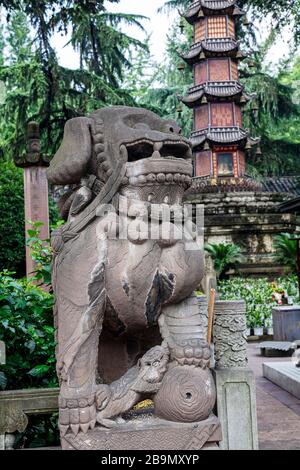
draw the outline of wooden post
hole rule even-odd
[[[215,300],[216,296],[216,290],[211,288],[209,301],[208,308],[208,322],[207,341],[210,346],[212,342],[213,329],[214,313]]]
[[[40,236],[42,240],[49,239],[49,217],[48,194],[48,183],[46,175],[46,168],[48,164],[47,160],[42,157],[40,150],[40,140],[39,125],[35,122],[28,123],[28,130],[27,134],[28,140],[28,145],[27,154],[23,157],[19,157],[15,159],[15,165],[24,169],[25,228],[25,238],[28,239],[28,231],[31,227],[30,222],[41,222],[44,224],[40,229]],[[30,248],[26,246],[26,268],[27,278],[32,277],[35,270],[35,266],[30,254]]]

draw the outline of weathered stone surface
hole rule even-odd
[[[214,371],[217,391],[217,413],[221,422],[223,439],[220,445],[223,450],[254,450],[258,449],[258,437],[256,407],[256,398],[254,374],[248,369],[220,369]]]
[[[274,263],[274,246],[273,242],[274,236],[282,232],[294,233],[298,231],[299,217],[294,214],[284,214],[279,212],[279,205],[293,197],[293,195],[286,193],[247,192],[241,193],[198,194],[185,196],[185,203],[203,204],[205,208],[205,241],[209,243],[235,243],[241,246],[246,261],[239,265],[239,272],[244,274],[263,275],[267,273],[282,274],[285,268]]]
[[[108,430],[97,428],[87,434],[79,433],[76,437],[74,434],[68,433],[62,441],[63,449],[68,450],[74,449],[81,450],[177,450],[200,450],[206,446],[216,445],[222,438],[219,421],[216,417],[212,416],[205,421],[191,424],[177,423],[173,423],[155,418],[147,418],[134,422],[122,424],[115,430]]]
[[[295,350],[295,344],[290,342],[272,341],[267,341],[262,343],[257,346],[261,350],[261,354],[266,357],[281,357],[288,356],[286,357],[292,356]]]
[[[35,165],[24,168],[24,187],[25,209],[25,230],[26,238],[29,238],[28,231],[33,228],[30,222],[41,222],[44,224],[39,228],[40,234],[40,240],[49,240],[49,208],[48,183],[46,173],[46,167],[42,166],[33,166]],[[35,263],[32,259],[29,246],[26,246],[26,269],[28,277],[33,276],[35,269]]]
[[[244,301],[216,301],[215,305],[214,328],[215,367],[217,369],[230,368],[243,368],[247,367],[248,360],[247,357],[246,314],[246,306]]]
[[[207,337],[208,321],[208,306],[207,297],[205,296],[200,296],[202,297],[198,297],[198,301],[200,317],[201,321],[201,326],[203,330],[203,333],[205,338]]]
[[[141,400],[141,398],[147,394],[154,394],[159,390],[163,379],[166,372],[169,359],[169,353],[168,348],[157,346],[148,351],[139,361],[139,364],[130,369],[123,377],[109,385],[105,385],[98,390],[96,394],[96,406],[99,411],[97,415],[97,422],[108,428],[116,423],[110,419],[128,411]]]
[[[280,363],[263,363],[263,376],[272,382],[299,399],[300,401],[300,369],[296,367],[293,362],[284,363],[278,362]]]
[[[175,422],[191,423],[201,421],[207,419],[210,415],[214,407],[216,400],[216,393],[214,381],[209,370],[197,367],[183,366],[178,366],[169,370],[165,376],[163,383],[154,400],[156,415],[167,420]]]
[[[1,435],[0,433],[0,450],[5,450],[5,435]]]
[[[28,422],[27,415],[42,414],[49,414],[58,411],[58,401],[59,389],[37,389],[35,390],[5,391],[0,393],[0,434],[9,433],[20,432],[25,430]]]

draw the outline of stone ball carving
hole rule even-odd
[[[169,370],[165,376],[161,387],[154,400],[156,416],[168,420],[168,421],[189,423],[202,421],[208,418],[213,410],[216,400],[216,391],[214,381],[212,376],[210,370],[196,367],[186,366],[179,366]]]

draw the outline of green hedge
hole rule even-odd
[[[0,271],[6,269],[17,272],[21,277],[25,272],[25,238],[24,205],[23,182],[23,171],[15,167],[13,162],[2,161],[0,164],[0,253]]]
[[[6,269],[17,274],[17,278],[26,275],[25,248],[25,233],[24,198],[23,170],[16,167],[14,163],[9,161],[0,161],[0,259],[0,271]],[[59,215],[55,203],[51,197],[49,199],[49,212],[50,224],[56,224],[59,219]]]
[[[0,388],[5,389],[14,389],[48,387],[58,386],[55,371],[55,348],[53,318],[53,295],[45,292],[41,289],[29,283],[26,279],[16,280],[7,272],[1,272],[0,277],[0,339],[6,343],[7,353],[7,365],[1,366],[0,377]]]
[[[285,276],[287,277],[278,278],[275,282],[271,282],[267,279],[262,278],[256,279],[234,278],[224,281],[220,281],[218,288],[219,295],[221,300],[245,300],[247,309],[247,318],[248,326],[250,327],[267,325],[271,319],[272,307],[278,305],[276,301],[273,297],[275,292],[284,290],[294,303],[299,302],[298,293],[298,285],[297,276]]]
[[[7,365],[1,365],[0,372],[0,389],[15,389],[49,387],[58,386],[55,368],[55,346],[53,320],[53,295],[45,292],[39,288],[29,283],[26,279],[18,280],[7,272],[1,272],[0,277],[0,339],[5,342],[7,351]],[[53,446],[59,446],[58,413],[47,416],[30,416],[28,426],[25,432],[17,435],[15,448],[31,448]]]

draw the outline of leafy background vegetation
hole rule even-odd
[[[180,104],[179,99],[192,83],[192,71],[182,61],[178,52],[186,50],[192,42],[192,28],[180,19],[170,26],[164,62],[157,64],[149,52],[149,38],[139,42],[123,32],[126,25],[135,25],[142,30],[147,24],[143,17],[127,14],[109,12],[110,5],[119,1],[87,0],[80,2],[74,0],[36,1],[0,0],[0,82],[5,84],[6,94],[0,109],[0,210],[0,226],[3,237],[0,241],[0,270],[12,269],[24,275],[24,250],[22,246],[24,227],[6,215],[8,205],[16,208],[16,220],[24,220],[22,205],[21,173],[6,164],[26,152],[26,124],[32,120],[38,120],[41,130],[42,153],[52,158],[59,145],[66,120],[86,114],[94,109],[109,105],[138,105],[154,111],[162,116],[178,119],[184,133],[188,137],[192,127],[192,111]],[[257,94],[257,98],[245,110],[245,126],[250,128],[253,135],[262,137],[262,155],[252,154],[248,156],[248,173],[257,177],[300,174],[300,59],[296,53],[299,40],[299,28],[298,1],[270,2],[250,0],[239,2],[240,6],[248,11],[249,24],[242,24],[237,31],[243,48],[250,58],[242,62],[240,76],[248,92]],[[279,62],[275,68],[270,66],[267,59],[271,46],[287,24],[292,28],[293,37],[288,58]],[[77,70],[63,67],[53,46],[53,38],[59,34],[78,52],[79,64]],[[257,42],[257,18],[266,18],[273,25],[267,38],[262,44]],[[171,0],[166,3],[164,11],[188,7],[189,0]],[[12,186],[7,185],[8,178],[12,178]]]
[[[188,137],[192,124],[192,112],[181,105],[179,99],[192,83],[192,71],[184,64],[177,53],[188,48],[192,40],[191,26],[179,22],[170,28],[164,63],[155,63],[149,51],[149,38],[142,42],[122,33],[122,25],[135,25],[143,30],[144,18],[128,14],[111,14],[108,7],[119,0],[86,0],[62,0],[46,1],[0,0],[0,173],[0,337],[7,345],[7,365],[0,369],[0,387],[7,389],[30,387],[52,387],[56,385],[54,357],[54,336],[52,312],[53,296],[22,278],[24,274],[24,219],[22,171],[15,168],[12,160],[26,152],[26,126],[29,121],[36,120],[40,123],[42,151],[43,155],[53,156],[61,140],[64,124],[68,119],[86,114],[94,109],[109,105],[138,105],[154,111],[163,116],[177,119]],[[295,53],[300,35],[300,0],[263,1],[239,1],[240,6],[247,8],[251,18],[268,16],[272,21],[273,27],[268,38],[261,44],[257,44],[255,23],[240,26],[238,33],[243,46],[250,58],[241,65],[241,79],[249,92],[257,93],[256,104],[245,111],[245,124],[251,129],[253,134],[262,136],[262,155],[250,155],[248,171],[258,176],[289,175],[300,173],[300,127],[300,60]],[[266,280],[254,280],[246,283],[240,279],[221,281],[220,287],[223,298],[229,300],[241,297],[246,299],[248,316],[254,318],[259,309],[260,318],[266,318],[270,313],[273,286]],[[33,420],[25,436],[19,436],[18,446],[50,445],[57,443],[56,415],[50,418]],[[281,61],[275,71],[267,64],[267,55],[274,40],[287,24],[292,25],[294,38],[288,60]],[[79,54],[79,68],[72,70],[61,65],[51,40],[60,33]],[[43,253],[35,229],[30,235],[40,267],[37,277],[49,275],[49,252]],[[297,297],[296,279],[292,276],[279,281],[293,297]],[[191,0],[171,0],[166,3],[166,10],[187,7]],[[239,254],[227,255],[230,264],[237,260]],[[52,203],[51,214],[53,224],[58,219]],[[5,96],[1,83],[5,83]]]

